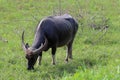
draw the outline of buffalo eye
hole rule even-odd
[[[27,49],[30,47],[28,43],[26,43],[25,46]]]
[[[26,56],[26,59],[31,59],[32,58],[32,54],[26,54],[25,58]]]

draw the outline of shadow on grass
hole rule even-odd
[[[79,67],[80,69],[78,70],[83,71],[88,68],[88,69],[91,68],[92,68],[96,65],[98,65],[98,59],[94,59],[88,58],[90,59],[86,58],[80,59],[81,58],[78,58],[71,60],[67,63],[61,62],[53,66],[54,65],[51,65],[48,63],[43,64],[35,69],[34,72],[41,72],[39,73],[41,78],[46,80],[50,79],[48,80],[53,79],[57,80],[60,79],[65,76],[69,75],[73,75]],[[101,64],[104,62],[99,61],[100,64],[101,62]],[[100,55],[99,57],[101,57]],[[106,65],[106,62],[105,63]]]

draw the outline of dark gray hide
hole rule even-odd
[[[52,63],[55,64],[55,58],[56,48],[59,47],[66,45],[67,45],[67,52],[66,61],[68,61],[68,58],[72,58],[72,44],[76,33],[78,29],[78,25],[77,23],[70,15],[67,14],[60,16],[51,16],[41,20],[41,21],[38,25],[37,29],[36,30],[35,37],[33,43],[31,47],[27,47],[30,45],[26,44],[25,46],[24,39],[24,33],[23,31],[22,38],[23,47],[26,53],[26,57],[28,60],[28,70],[34,69],[34,64],[35,64],[38,57],[39,57],[39,64],[41,63],[42,55],[42,51],[46,51],[50,48],[52,48]]]

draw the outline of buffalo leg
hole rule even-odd
[[[39,57],[38,61],[39,59],[38,64],[41,65],[42,55],[42,51],[39,55]]]
[[[52,64],[55,65],[55,59],[56,47],[52,47]]]
[[[72,59],[72,44],[68,45],[68,50],[69,58]]]
[[[65,59],[68,63],[68,58],[72,59],[72,42],[68,44],[67,47],[66,59]]]

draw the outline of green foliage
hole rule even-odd
[[[78,20],[79,25],[79,29],[76,36],[73,46],[73,60],[69,60],[68,64],[64,62],[66,50],[65,48],[58,48],[57,51],[56,56],[56,60],[57,64],[55,66],[51,65],[51,50],[44,52],[42,62],[42,63],[39,67],[36,63],[35,68],[35,70],[31,71],[27,71],[26,68],[26,61],[24,51],[22,50],[21,43],[21,35],[23,30],[25,30],[25,41],[30,43],[31,45],[34,37],[34,32],[39,20],[47,16],[55,14],[59,14],[59,0],[0,0],[0,80],[120,80],[120,46],[120,35],[119,37],[120,31],[119,32],[120,28],[119,29],[120,23],[120,0],[61,0],[61,7],[62,13],[68,13],[70,14]],[[98,27],[105,26],[103,25],[107,25],[109,26],[105,35],[103,35],[105,31],[105,30],[98,29],[94,30],[90,26],[94,24]],[[105,19],[109,19],[108,21],[104,23]]]

